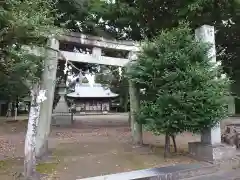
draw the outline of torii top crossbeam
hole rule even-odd
[[[70,32],[70,33],[59,36],[54,44],[50,43],[50,47],[57,50],[61,52],[62,55],[57,58],[60,60],[66,60],[77,62],[81,62],[95,64],[102,64],[114,66],[120,66],[120,67],[124,66],[128,63],[131,58],[131,55],[139,51],[140,47],[139,44],[133,41],[125,41],[109,40],[102,37],[92,36],[74,32]],[[85,45],[90,46],[92,49],[92,54],[86,54],[77,52],[73,52],[64,50],[59,50],[60,43],[62,43],[63,42],[68,44],[72,44]],[[129,56],[128,58],[124,57],[124,58],[115,57],[103,56],[101,51],[105,49],[111,49],[119,51],[125,51],[129,52]],[[40,49],[31,49],[30,51],[36,55],[40,55],[42,54]]]
[[[87,35],[79,33],[74,32],[70,32],[67,34],[63,35],[59,37],[59,40],[62,41],[76,43],[86,45],[90,45],[94,47],[98,47],[102,48],[111,49],[121,50],[130,51],[136,52],[139,51],[139,44],[134,41],[122,41],[112,40],[106,39],[102,37],[96,36]]]
[[[132,41],[123,41],[109,40],[101,37],[93,36],[86,35],[74,32],[69,33],[61,36],[57,39],[61,42],[73,43],[83,45],[87,45],[92,47],[92,54],[85,54],[73,52],[65,51],[61,51],[61,52],[65,58],[71,61],[80,62],[99,64],[102,64],[116,66],[122,66],[126,65],[129,61],[129,58],[120,58],[104,56],[102,54],[102,50],[105,49],[112,49],[122,51],[127,51],[133,53],[139,51],[139,46],[136,42]],[[61,59],[61,57],[58,58]]]

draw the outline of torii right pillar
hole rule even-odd
[[[217,126],[211,129],[206,129],[201,135],[201,141],[199,142],[190,142],[189,145],[189,153],[194,157],[197,159],[211,162],[215,163],[223,161],[233,159],[236,155],[236,148],[234,147],[225,145],[221,143],[221,128],[219,123]],[[211,59],[212,62],[216,61],[216,57],[215,38],[215,31],[213,26],[205,25],[204,25],[199,28],[195,30],[195,36],[197,40],[200,40],[204,42],[209,43],[212,45],[210,50],[209,51],[208,55]]]
[[[142,125],[137,122],[137,116],[136,116],[139,110],[140,101],[139,96],[139,90],[136,86],[136,85],[133,81],[129,80],[129,88],[130,106],[130,115],[131,129],[133,141],[134,144],[142,145],[143,143]],[[129,54],[129,58],[131,64],[132,61],[136,60],[136,55],[134,52],[130,52]],[[129,63],[128,67],[129,69],[130,65]]]

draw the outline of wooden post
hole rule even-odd
[[[139,89],[137,89],[136,84],[131,80],[129,80],[129,86],[130,104],[130,111],[131,127],[133,142],[136,144],[142,145],[143,144],[142,125],[137,123],[137,118],[136,116],[139,110],[140,101],[139,96]],[[133,54],[134,53],[130,52],[129,57],[130,60],[134,60],[133,58]]]
[[[47,151],[48,147],[48,138],[50,131],[52,112],[53,103],[56,80],[56,76],[58,59],[58,52],[53,50],[54,49],[58,50],[59,48],[59,41],[53,38],[48,41],[48,46],[51,48],[47,50],[47,56],[45,60],[44,67],[44,71],[42,76],[42,80],[41,89],[46,90],[46,94],[47,100],[45,101],[41,104],[40,113],[40,119],[38,124],[37,139],[36,155],[39,157],[41,156]]]

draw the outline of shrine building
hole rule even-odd
[[[112,99],[118,97],[118,94],[113,93],[109,88],[106,88],[102,86],[103,85],[97,83],[90,86],[90,84],[86,83],[76,83],[75,88],[75,92],[70,92],[72,93],[67,94],[67,98],[73,101],[76,107],[76,112],[79,113],[108,113],[110,109]]]

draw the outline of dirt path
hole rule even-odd
[[[131,134],[127,124],[127,115],[117,115],[95,116],[86,116],[76,117],[76,124],[72,127],[67,128],[53,127],[49,140],[49,145],[52,152],[52,157],[44,163],[39,163],[37,170],[48,175],[46,179],[74,180],[77,178],[81,178],[120,172],[153,167],[170,165],[180,163],[189,163],[194,161],[186,156],[187,146],[188,142],[199,140],[199,136],[193,136],[188,133],[177,136],[177,142],[180,149],[180,153],[166,160],[163,157],[163,150],[164,138],[160,136],[156,137],[144,131],[144,143],[148,145],[141,147],[133,146],[131,142]],[[9,180],[16,179],[15,172],[22,172],[24,139],[26,128],[26,122],[22,121],[22,122],[6,124],[6,123],[0,125],[0,157],[2,161],[0,161],[0,179]]]
[[[139,147],[131,145],[131,135],[129,129],[124,127],[118,128],[107,128],[102,128],[93,132],[85,132],[83,136],[79,136],[80,132],[75,132],[72,138],[67,140],[63,143],[59,144],[57,150],[54,151],[60,159],[60,163],[55,170],[53,177],[56,179],[67,180],[65,179],[74,180],[78,177],[80,178],[100,175],[147,168],[158,166],[162,166],[179,163],[189,163],[194,161],[183,155],[176,155],[176,156],[166,160],[163,157],[163,144],[161,139],[156,138],[154,141],[154,137],[148,133],[144,133],[144,140],[146,144],[155,142],[154,146],[145,145],[144,147]]]

